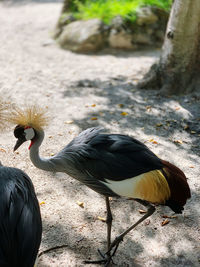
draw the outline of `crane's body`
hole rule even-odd
[[[44,130],[38,130],[31,141],[30,150],[30,158],[32,162],[36,167],[47,171],[58,172],[64,172],[77,179],[95,191],[105,196],[113,196],[118,197],[122,196],[131,198],[144,200],[152,203],[168,205],[175,212],[181,213],[188,197],[190,197],[190,193],[186,178],[183,172],[173,165],[158,158],[147,146],[135,139],[126,135],[114,134],[107,134],[101,133],[102,130],[98,128],[91,128],[84,131],[53,157],[47,158],[41,158],[39,154],[39,148],[44,138]],[[30,132],[33,128],[28,128],[26,132]]]
[[[108,249],[106,253],[107,257],[102,260],[108,266],[112,256],[115,254],[119,244],[123,239],[123,237],[137,225],[152,214],[156,210],[152,204],[168,205],[175,213],[182,213],[183,207],[190,196],[190,190],[185,175],[180,169],[166,161],[160,159],[145,145],[137,140],[127,135],[113,134],[105,134],[98,128],[91,128],[84,131],[75,138],[55,156],[48,158],[42,158],[39,154],[39,148],[44,138],[44,132],[40,124],[40,117],[43,124],[44,118],[42,113],[40,114],[31,110],[27,110],[27,115],[20,111],[11,120],[19,125],[15,126],[14,135],[18,139],[14,149],[15,150],[24,142],[30,140],[30,158],[32,162],[36,167],[47,171],[58,172],[64,172],[68,174],[102,195],[106,196],[107,218],[107,243]],[[111,233],[112,216],[108,196],[121,197],[128,197],[133,199],[144,205],[148,208],[147,213],[137,222],[120,235],[111,243],[110,233]],[[110,255],[112,249],[115,251]],[[33,118],[31,122],[29,118]]]
[[[42,230],[41,216],[38,202],[35,193],[33,185],[27,174],[16,168],[11,168],[0,165],[0,266],[9,267],[33,267],[35,263],[41,240]]]

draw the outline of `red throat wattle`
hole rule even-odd
[[[35,143],[34,142],[32,139],[28,149],[30,150],[31,146]]]

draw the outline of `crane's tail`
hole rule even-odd
[[[190,189],[185,175],[179,168],[172,164],[166,161],[162,160],[163,166],[164,164],[163,171],[164,175],[168,183],[170,190],[170,197],[165,203],[165,205],[169,206],[174,212],[178,213],[182,213],[183,207],[186,203],[187,199],[191,197]]]

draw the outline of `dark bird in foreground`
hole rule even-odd
[[[42,229],[41,216],[38,202],[32,182],[28,175],[19,169],[2,166],[0,161],[0,267],[32,267],[34,266],[41,241]],[[9,108],[9,104],[3,102],[0,97],[0,119],[1,123],[0,126],[1,130],[6,128],[6,116],[7,118],[6,112]]]
[[[7,167],[0,165],[0,267],[32,267],[34,266],[41,241],[42,229],[40,210],[37,198],[36,197],[33,185],[28,175],[19,169]]]
[[[118,247],[124,236],[145,219],[154,213],[155,209],[154,204],[158,204],[168,206],[176,213],[182,213],[183,207],[190,196],[190,190],[184,173],[178,168],[170,163],[159,158],[142,143],[135,139],[126,135],[114,134],[104,134],[100,128],[91,128],[84,131],[74,139],[56,155],[50,158],[41,158],[39,154],[39,148],[44,138],[44,132],[42,128],[45,122],[43,114],[33,108],[28,110],[24,113],[19,110],[13,114],[11,121],[17,124],[14,131],[14,135],[18,139],[14,148],[15,151],[25,141],[30,140],[30,159],[35,166],[43,170],[55,172],[64,172],[73,177],[105,197],[107,210],[107,250],[101,261],[86,261],[86,263],[103,263],[108,266]],[[146,214],[134,224],[116,238],[111,243],[111,234],[112,216],[109,201],[109,197],[127,197],[137,201],[147,208]]]

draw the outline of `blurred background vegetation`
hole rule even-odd
[[[173,0],[75,0],[70,2],[68,12],[71,12],[76,19],[80,19],[85,20],[95,18],[101,19],[104,23],[109,24],[113,18],[120,15],[125,21],[130,22],[134,22],[136,19],[136,11],[140,8],[144,6],[154,6],[165,10],[169,10],[171,6]]]

